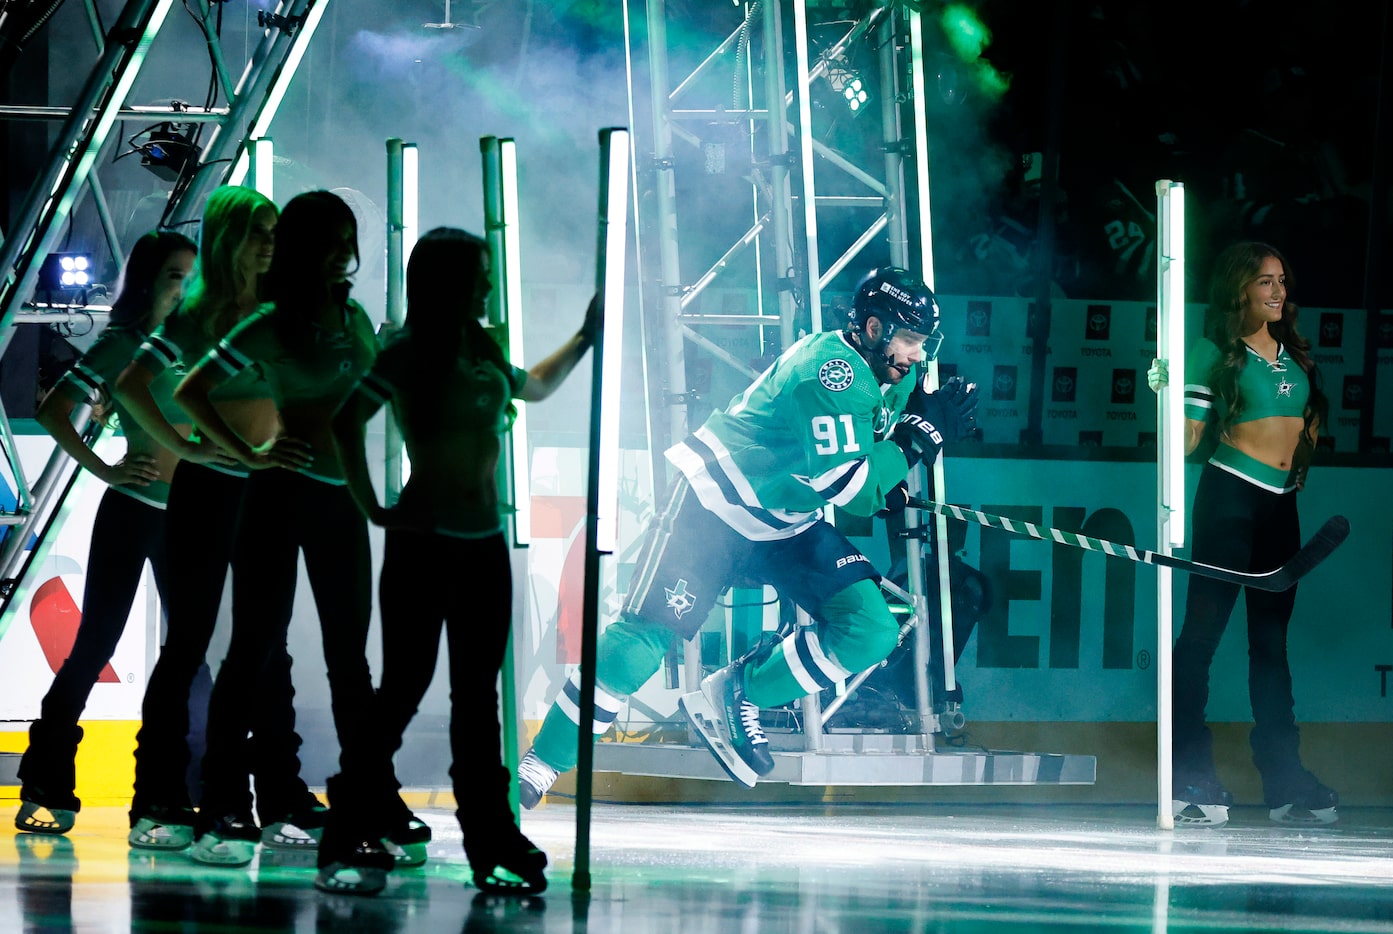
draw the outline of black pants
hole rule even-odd
[[[110,659],[125,628],[146,560],[152,565],[158,590],[166,600],[170,581],[166,565],[164,511],[108,487],[100,501],[92,528],[81,617],[74,643],[42,702],[40,718],[31,725],[29,745],[18,769],[23,783],[42,789],[45,797],[71,797],[75,783],[74,759],[80,734],[77,724],[92,689]]]
[[[142,706],[142,726],[137,736],[135,793],[130,814],[135,821],[150,807],[186,807],[191,803],[184,779],[190,763],[188,703],[191,688],[205,658],[215,627],[229,566],[233,567],[235,582],[240,566],[233,556],[233,542],[248,481],[182,460],[173,475],[166,515],[169,587],[165,588],[168,634],[148,683]],[[298,777],[300,739],[295,731],[289,655],[283,651],[273,658],[257,690],[247,697],[248,719],[255,731],[258,760],[267,764],[264,779],[258,774],[257,791],[267,805],[280,808],[285,801],[299,802],[308,791]]]
[[[341,767],[359,755],[373,731],[363,729],[372,714],[373,687],[365,653],[371,609],[371,566],[366,522],[346,489],[284,470],[268,469],[249,478],[234,549],[233,630],[227,656],[217,673],[209,708],[206,752],[203,764],[203,807],[208,819],[249,811],[248,771],[259,776],[257,808],[263,823],[286,815],[272,812],[260,791],[271,770],[287,766],[263,760],[264,747],[248,745],[253,700],[277,674],[277,659],[284,657],[302,551],[319,618],[334,720],[341,748]]]
[[[401,530],[387,530],[381,574],[379,598],[383,637],[383,668],[376,706],[375,737],[367,759],[330,782],[331,826],[344,843],[379,836],[382,828],[373,829],[376,815],[390,811],[397,786],[392,761],[435,673],[442,626],[446,630],[451,691],[450,732],[453,788],[468,847],[471,830],[487,835],[490,828],[513,823],[508,797],[511,775],[502,763],[497,679],[505,657],[511,626],[512,592],[510,554],[502,534],[483,539],[465,539]]]
[[[1242,571],[1267,571],[1282,565],[1300,549],[1300,531],[1295,492],[1280,494],[1267,491],[1212,465],[1205,465],[1193,505],[1193,560]],[[1278,800],[1282,785],[1301,769],[1287,646],[1287,630],[1294,606],[1296,589],[1275,593],[1245,587],[1249,653],[1248,686],[1255,725],[1250,737],[1254,761],[1260,771],[1269,800]],[[1194,575],[1189,580],[1184,623],[1174,648],[1174,770],[1178,779],[1213,777],[1212,735],[1205,722],[1211,663],[1236,601],[1240,587]]]
[[[497,681],[509,640],[512,615],[512,584],[509,551],[502,533],[485,539],[463,539],[393,529],[387,533],[380,590],[383,631],[383,670],[378,703],[385,740],[382,751],[390,758],[401,747],[402,737],[434,675],[442,625],[446,631],[450,685],[451,779],[462,825],[466,828],[513,821],[508,801],[509,774],[502,763]],[[435,567],[453,569],[445,575],[423,574],[423,569]]]

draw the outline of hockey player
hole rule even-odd
[[[758,710],[822,690],[884,659],[897,643],[898,625],[888,608],[869,560],[822,516],[827,504],[864,517],[905,504],[902,483],[910,469],[973,430],[977,390],[955,378],[933,393],[910,375],[920,361],[937,353],[939,310],[931,290],[902,268],[874,270],[857,287],[848,328],[807,335],[788,348],[752,385],[665,455],[680,474],[662,511],[649,524],[622,615],[599,635],[593,731],[606,732],[627,698],[657,671],[675,633],[694,638],[720,593],[731,586],[772,585],[818,620],[816,627],[801,628],[763,654],[738,660],[709,676],[680,702],[686,716],[731,778],[749,788],[774,768]],[[578,670],[564,686],[518,771],[522,805],[533,808],[560,773],[575,766],[580,719]]]

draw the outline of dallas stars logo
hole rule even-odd
[[[687,581],[679,578],[674,588],[664,588],[667,599],[667,606],[673,610],[675,617],[679,619],[689,610],[693,607],[695,602],[693,596],[687,592]]]
[[[824,387],[833,392],[840,392],[845,390],[853,384],[854,372],[848,360],[837,358],[828,361],[821,366],[818,375],[819,380]]]
[[[1289,382],[1284,377],[1277,387],[1277,393],[1279,397],[1290,397],[1292,391],[1295,387],[1296,384]]]

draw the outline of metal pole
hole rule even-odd
[[[592,380],[587,499],[587,531],[578,708],[582,711],[578,728],[576,843],[572,887],[577,893],[590,891],[590,833],[595,738],[589,712],[594,711],[599,610],[600,556],[614,551],[617,525],[619,371],[621,356],[627,201],[629,133],[623,128],[600,130],[599,204],[597,234],[596,291],[602,298],[601,324],[592,349]]]
[[[493,260],[489,271],[495,281],[488,300],[488,319],[504,334],[507,354],[513,365],[522,366],[519,257],[516,248],[516,219],[508,209],[510,202],[515,202],[515,191],[510,194],[508,164],[515,163],[514,140],[490,136],[479,139],[483,166],[483,199],[485,219],[485,234]],[[518,415],[510,433],[510,440],[500,461],[498,480],[506,500],[515,504],[514,520],[511,526],[511,544],[516,548],[526,546],[530,520],[521,519],[528,501],[526,435],[522,404],[518,403]],[[502,756],[514,776],[509,787],[510,804],[516,820],[520,813],[518,791],[515,775],[519,754],[518,696],[515,647],[517,640],[511,636],[506,647],[500,687]]]
[[[33,182],[0,253],[0,329],[9,324],[9,313],[18,297],[28,293],[38,272],[38,262],[60,235],[60,227],[92,169],[117,113],[136,77],[149,45],[169,10],[173,0],[133,0],[125,6],[112,34],[138,37],[123,43],[108,44],[85,84],[58,137],[60,141],[43,174]]]
[[[659,453],[687,433],[687,401],[682,336],[675,323],[681,311],[682,288],[678,247],[674,155],[670,114],[671,100],[668,84],[666,13],[664,0],[648,0],[647,11],[652,108],[655,131],[654,162],[656,168],[655,197],[658,217],[657,234],[660,269],[657,300],[653,305],[658,309],[664,364],[657,374],[657,384],[649,390],[660,398],[660,409],[668,413],[665,431],[655,424],[652,449]],[[662,502],[665,472],[654,468],[654,502]]]

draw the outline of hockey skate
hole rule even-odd
[[[427,860],[427,844],[432,840],[432,828],[415,815],[398,796],[391,810],[390,831],[381,838],[381,845],[392,857],[396,866],[402,868],[412,868],[422,866]]]
[[[1173,793],[1172,810],[1175,825],[1220,827],[1227,823],[1229,808],[1232,804],[1232,796],[1216,778],[1188,781],[1176,780]]]
[[[1292,782],[1278,794],[1269,796],[1269,818],[1275,822],[1282,824],[1317,827],[1330,825],[1338,820],[1338,793],[1322,784],[1309,772],[1302,769]]]
[[[523,808],[530,810],[535,808],[560,774],[536,755],[535,751],[529,751],[519,763],[516,772],[519,788],[519,799]]]
[[[759,720],[759,708],[744,698],[743,665],[735,664],[721,669],[703,679],[700,690],[681,696],[679,705],[697,734],[732,779],[748,788],[753,788],[759,777],[770,773],[775,766],[768,750],[768,742]]]
[[[543,893],[548,885],[544,872],[548,861],[545,853],[540,850],[511,822],[493,828],[469,827],[464,829],[464,846],[475,886],[483,892],[495,895],[526,896]]]
[[[293,850],[315,849],[319,846],[328,817],[328,811],[317,798],[307,792],[305,803],[299,808],[264,826],[261,832],[261,842],[269,847]]]
[[[324,892],[355,895],[374,895],[385,887],[388,874],[394,866],[394,856],[379,842],[366,840],[345,846],[330,829],[326,835],[320,850],[320,867],[314,882],[316,889]]]
[[[54,835],[66,834],[74,825],[82,804],[74,791],[76,783],[75,760],[78,747],[84,732],[81,726],[55,727],[41,720],[33,723],[30,729],[30,744],[20,762],[21,804],[14,821],[16,829],[24,832]]]
[[[66,834],[74,826],[80,803],[72,793],[59,796],[52,796],[39,789],[24,785],[21,795],[21,805],[14,821],[15,828],[23,832],[54,835]]]
[[[213,821],[198,837],[190,852],[192,860],[203,865],[238,867],[250,864],[255,854],[257,845],[261,839],[261,831],[249,815],[231,814]]]
[[[141,849],[172,851],[185,849],[194,843],[195,812],[190,808],[153,807],[145,809],[133,825],[128,837],[129,846]]]

